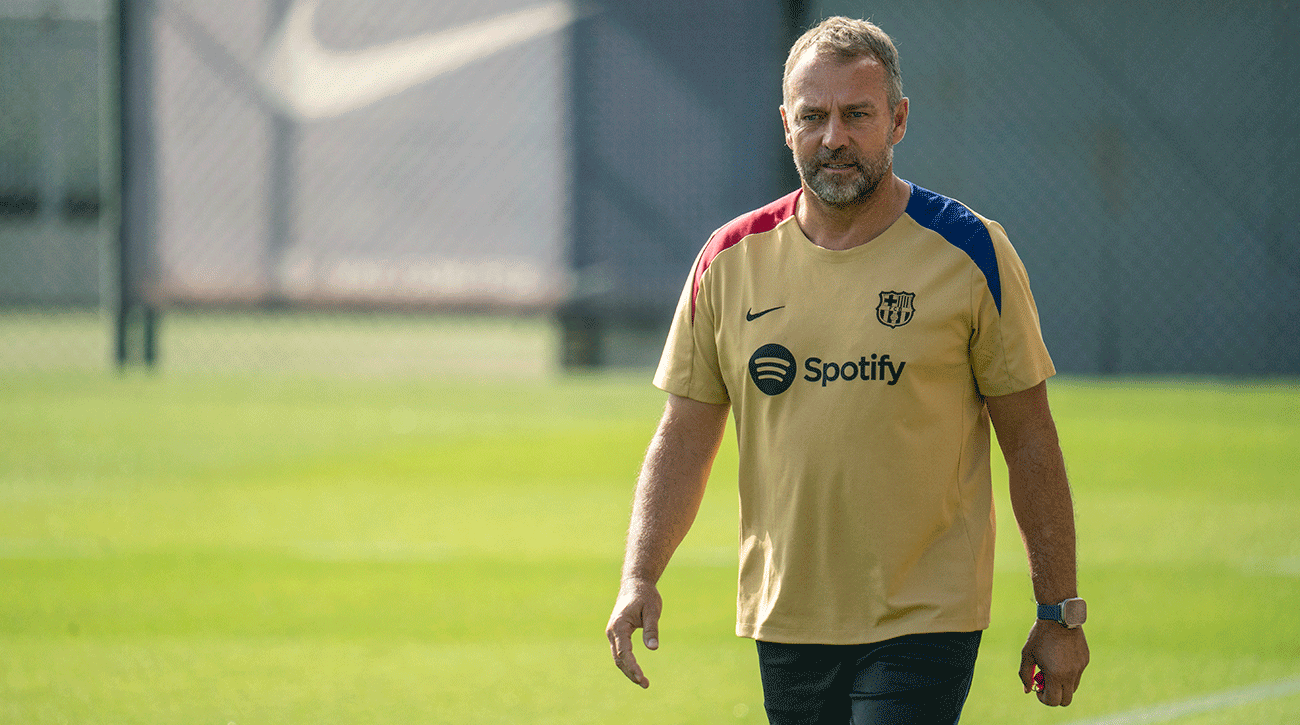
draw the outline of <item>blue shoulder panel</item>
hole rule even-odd
[[[1001,308],[1001,291],[996,254],[991,237],[983,222],[961,203],[913,184],[911,197],[905,212],[919,224],[939,234],[947,241],[964,252],[984,274],[991,294],[1000,314]]]

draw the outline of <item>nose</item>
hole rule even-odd
[[[847,145],[847,130],[842,120],[833,114],[827,121],[824,128],[823,137],[823,145],[828,149],[834,151]]]

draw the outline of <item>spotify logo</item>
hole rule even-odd
[[[807,372],[802,378],[823,388],[834,382],[837,389],[850,382],[882,382],[889,386],[895,386],[900,381],[908,362],[892,359],[889,353],[872,353],[869,357],[862,353],[855,362],[852,357],[842,362],[825,362],[819,357],[810,357],[804,360],[804,368]],[[752,380],[760,391],[769,396],[779,395],[790,389],[796,377],[796,361],[790,350],[779,343],[770,343],[756,349],[749,362],[749,370]]]
[[[783,393],[791,386],[795,378],[796,364],[793,354],[781,344],[771,343],[756,349],[749,362],[749,372],[757,388],[766,395],[773,396]]]

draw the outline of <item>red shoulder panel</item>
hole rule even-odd
[[[691,320],[694,321],[696,300],[704,273],[719,254],[749,236],[771,231],[788,218],[794,216],[802,189],[793,192],[763,207],[738,217],[714,232],[701,254],[693,276],[691,303]]]

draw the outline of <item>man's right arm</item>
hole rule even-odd
[[[615,663],[630,680],[646,689],[650,683],[633,655],[631,637],[636,628],[643,628],[643,641],[648,649],[658,649],[658,621],[663,605],[656,585],[673,553],[687,533],[699,509],[711,467],[725,429],[729,406],[705,403],[671,394],[664,413],[648,448],[636,488],[619,593],[607,627],[607,635]]]

